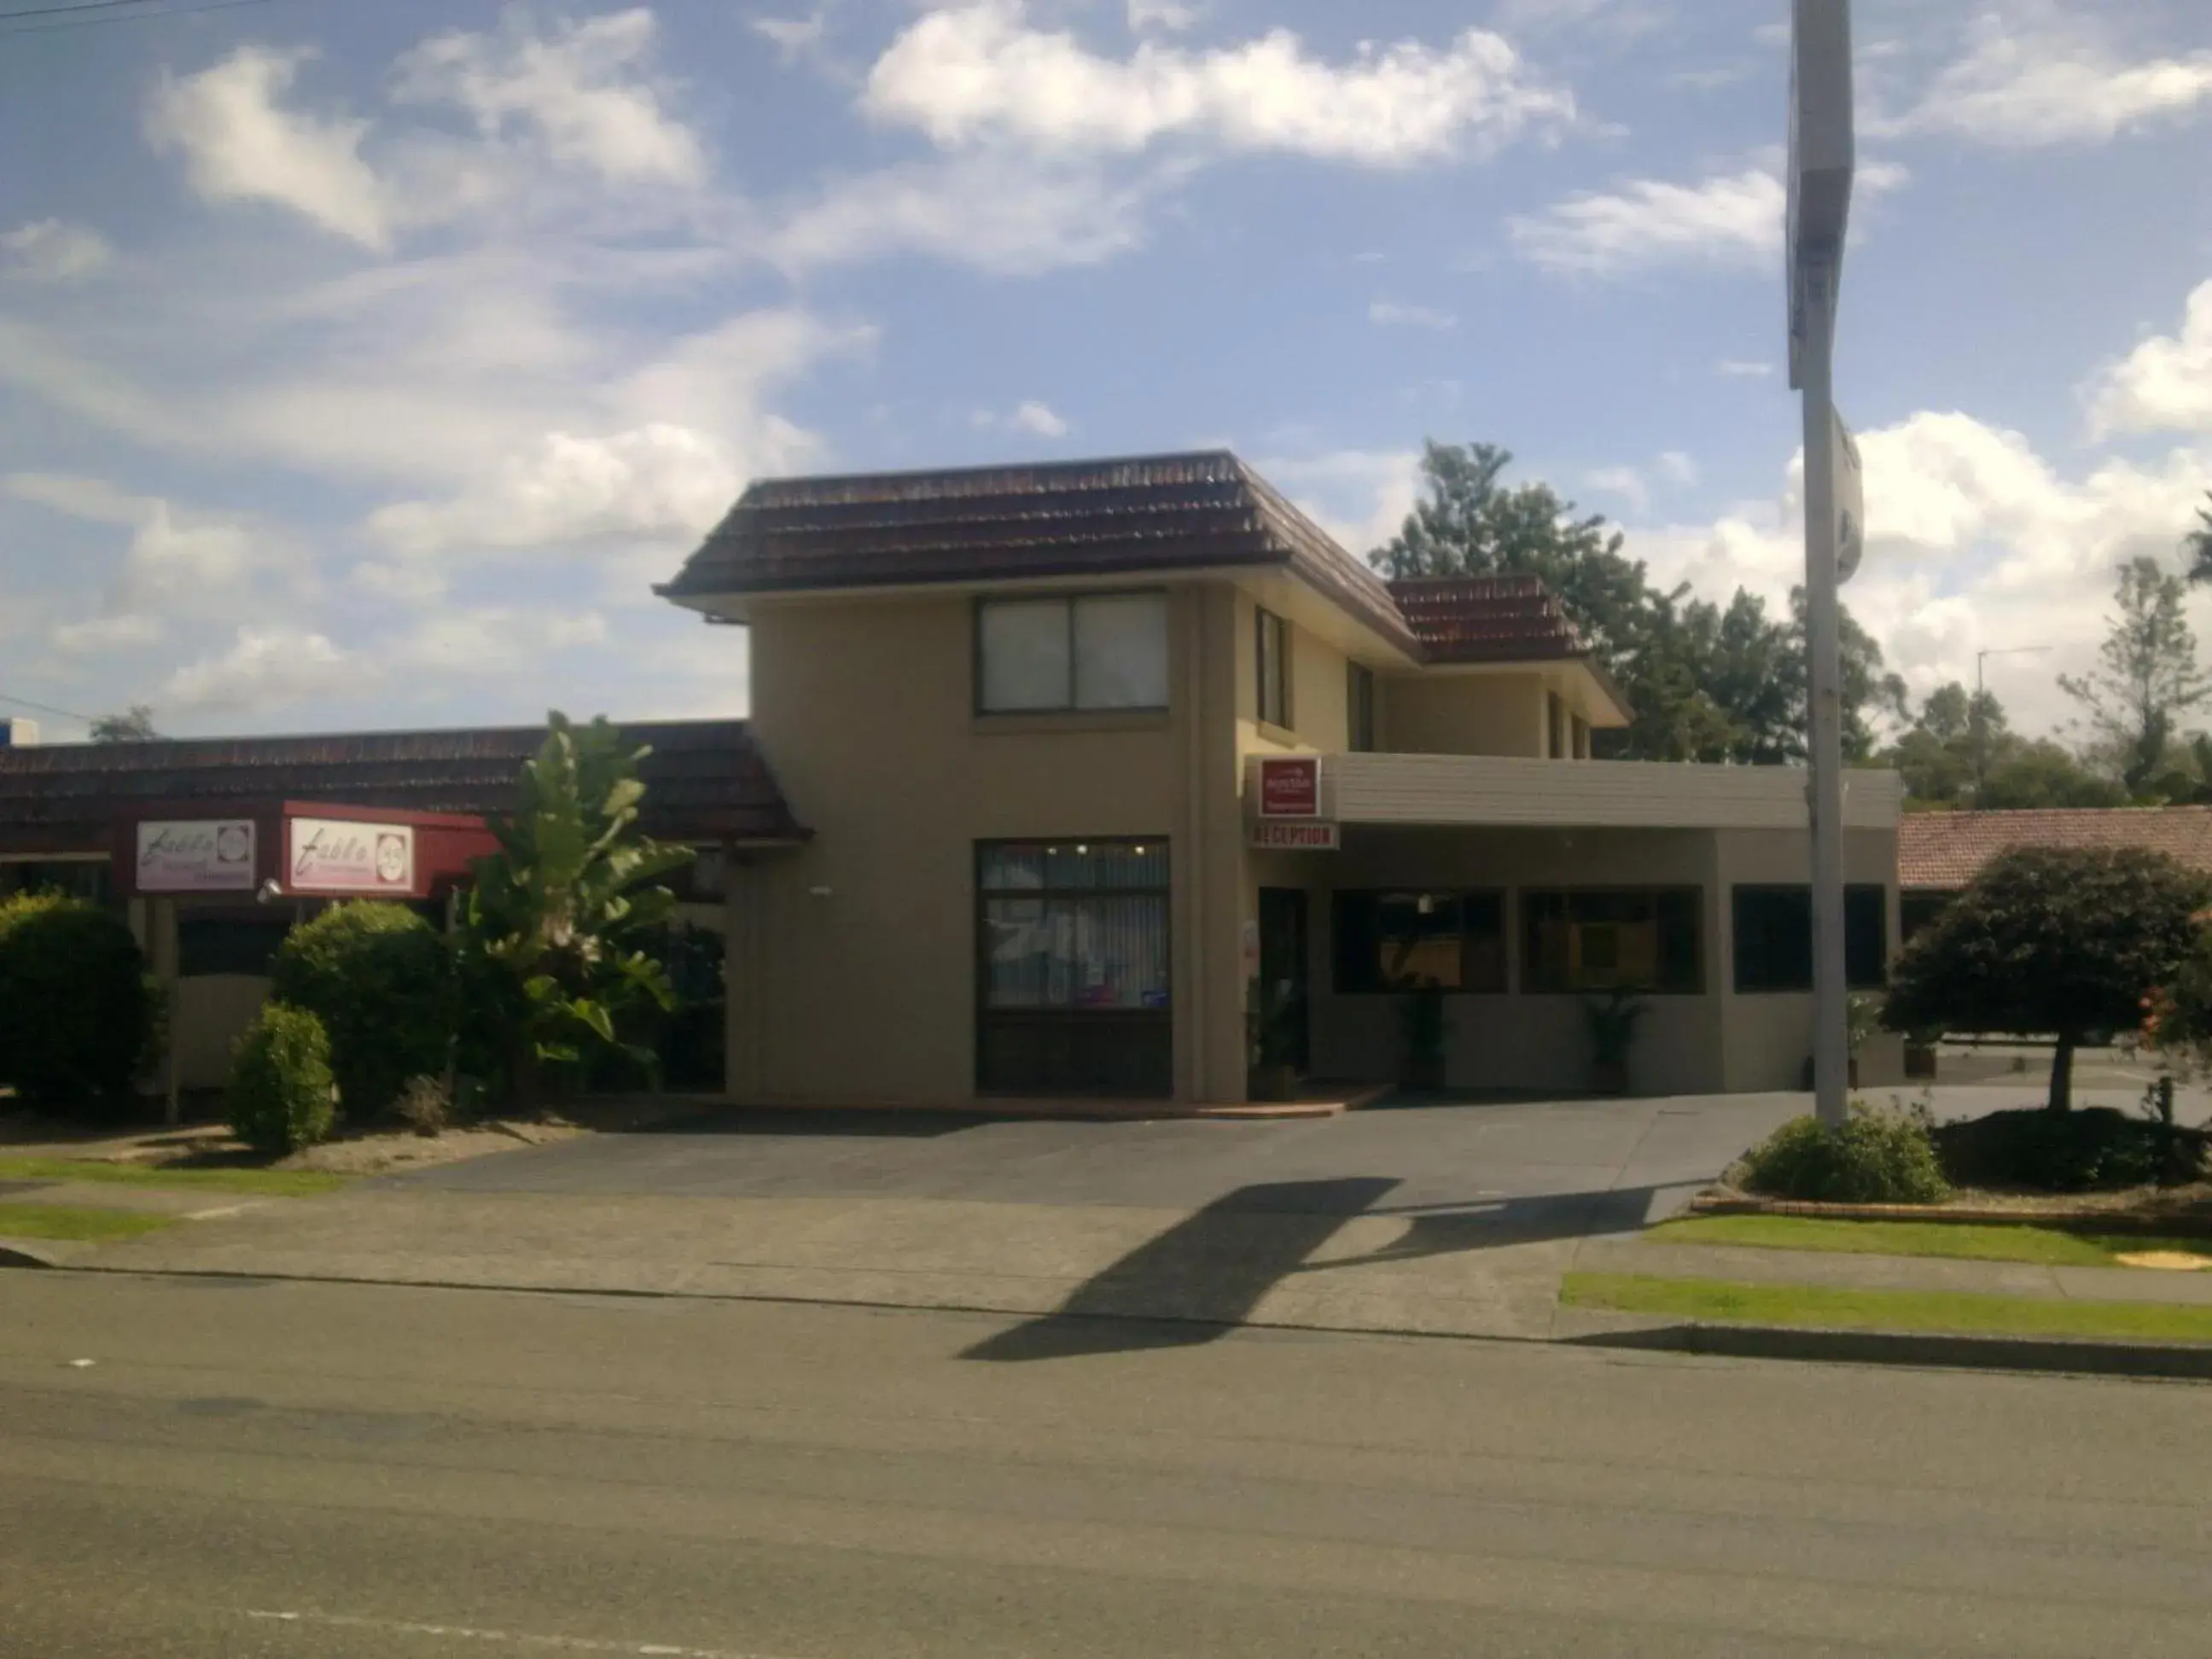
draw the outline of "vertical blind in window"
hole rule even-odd
[[[1164,1010],[1169,1001],[1168,855],[1165,842],[1076,842],[986,844],[981,854],[985,1007],[991,1010]]]

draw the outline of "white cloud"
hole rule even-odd
[[[2143,555],[2172,566],[2176,544],[2212,480],[2212,448],[2176,450],[2156,465],[2106,459],[2077,478],[2066,477],[2021,435],[1958,412],[1926,411],[1861,435],[1869,517],[1867,555],[1844,599],[1920,695],[1950,679],[1972,684],[1978,649],[2049,644],[2049,657],[2021,659],[1996,689],[2016,723],[2029,730],[2051,730],[2075,712],[2056,688],[2055,675],[2090,666],[2103,635],[2116,566]],[[1780,606],[1802,572],[1801,469],[1793,463],[1779,506],[1740,506],[1706,525],[1631,530],[1629,553],[1649,561],[1656,581],[1689,580],[1701,596],[1723,601],[1741,583]],[[2191,605],[2201,614],[2212,601],[2198,596]]]
[[[232,647],[222,654],[203,658],[174,672],[156,698],[161,707],[185,713],[258,713],[315,697],[363,690],[377,678],[376,667],[340,649],[325,634],[298,627],[282,625],[267,628],[240,627]]]
[[[605,619],[593,611],[554,612],[487,607],[472,609],[447,609],[423,617],[407,632],[380,645],[375,653],[380,665],[423,673],[472,676],[509,674],[527,667],[547,653],[601,642],[608,636]]]
[[[66,654],[91,654],[148,646],[160,641],[165,632],[160,618],[139,613],[124,613],[55,627],[50,638],[55,649]]]
[[[1155,29],[1170,32],[1179,32],[1189,29],[1199,21],[1200,7],[1185,0],[1126,0],[1127,23],[1133,32],[1142,33]]]
[[[252,531],[236,520],[201,513],[181,513],[167,499],[131,495],[102,480],[73,475],[23,472],[0,477],[0,493],[91,523],[128,528],[133,532],[114,587],[112,611],[118,617],[171,611],[209,611],[233,603],[251,576],[269,566],[271,557]]]
[[[787,64],[820,51],[826,39],[830,9],[826,3],[803,17],[756,16],[748,20],[748,27],[777,46],[781,60]]]
[[[33,472],[16,472],[0,477],[0,493],[86,521],[133,527],[143,520],[148,503],[147,498],[131,495],[103,480],[73,475]]]
[[[0,235],[0,274],[35,282],[57,283],[74,281],[94,274],[111,262],[112,250],[104,238],[90,228],[52,217],[23,224]]]
[[[1300,458],[1268,459],[1255,464],[1261,473],[1291,495],[1297,506],[1355,556],[1362,557],[1396,537],[1422,493],[1421,455],[1418,451],[1394,452],[1344,450]]]
[[[1595,470],[1586,475],[1585,482],[1589,488],[1626,500],[1634,510],[1642,511],[1650,505],[1650,489],[1641,472],[1634,467],[1617,466]]]
[[[1735,172],[1713,175],[1692,185],[1648,179],[1624,180],[1614,191],[1578,192],[1534,215],[1515,216],[1508,220],[1508,235],[1521,257],[1553,271],[1605,277],[1671,264],[1770,270],[1781,258],[1787,196],[1778,164],[1762,160]],[[1857,196],[1862,204],[1904,185],[1910,176],[1903,167],[1883,161],[1862,161],[1856,175]]]
[[[1043,163],[1035,158],[988,152],[938,163],[906,164],[833,182],[811,199],[790,206],[763,232],[759,245],[765,258],[793,272],[915,252],[1003,276],[1030,276],[1065,267],[1095,264],[1135,247],[1144,240],[1143,209],[1159,180],[1116,181],[1079,165]]]
[[[638,8],[559,25],[542,35],[530,26],[526,12],[510,10],[497,33],[453,31],[427,40],[402,58],[398,67],[396,95],[404,101],[451,104],[471,115],[485,138],[501,139],[520,128],[556,162],[586,169],[610,181],[696,184],[706,174],[705,157],[696,137],[666,109],[667,94],[647,76],[657,27],[652,11]]]
[[[1776,366],[1770,362],[1746,360],[1722,359],[1714,365],[1714,373],[1725,378],[1768,378],[1776,372]]]
[[[672,536],[702,532],[725,512],[743,487],[744,475],[725,445],[690,427],[657,423],[598,439],[549,432],[534,451],[512,459],[476,489],[447,501],[397,501],[371,514],[368,527],[380,540],[403,554],[416,556],[456,549],[529,549],[638,536]],[[382,582],[386,592],[422,591],[419,577]]]
[[[2178,335],[2150,337],[2098,377],[2091,389],[2091,424],[2096,434],[2171,430],[2212,432],[2212,280],[2197,287],[2188,299],[2183,325]]]
[[[1412,327],[1442,331],[1455,329],[1458,322],[1457,315],[1447,310],[1379,299],[1371,303],[1369,309],[1369,320],[1376,325]]]
[[[1656,470],[1667,482],[1686,486],[1696,483],[1699,476],[1699,470],[1694,459],[1684,451],[1668,451],[1661,453],[1656,461]]]
[[[1984,10],[1972,23],[1965,53],[1939,73],[1903,114],[1870,120],[1867,130],[1881,135],[1952,135],[1993,146],[2023,149],[2071,143],[2102,143],[2156,123],[2185,118],[2212,99],[2212,50],[2130,61],[2123,58],[2085,14],[2069,17],[2051,8],[2037,7],[2019,15]]]
[[[181,149],[192,188],[208,201],[264,201],[287,207],[334,233],[374,249],[386,246],[389,235],[386,204],[377,176],[358,152],[368,125],[366,121],[321,118],[279,106],[306,56],[247,44],[206,70],[179,79],[164,75],[146,110],[147,135],[158,150]]]
[[[1390,167],[1441,158],[1459,150],[1487,151],[1532,131],[1554,131],[1575,117],[1572,94],[1535,77],[1503,35],[1469,29],[1442,52],[1415,42],[1362,48],[1353,60],[1335,65],[1310,58],[1299,37],[1282,28],[1242,46],[1191,52],[1146,39],[1126,60],[1092,52],[1069,33],[1030,27],[1022,0],[979,0],[930,12],[895,40],[870,72],[863,107],[878,119],[914,126],[948,149],[993,138],[1073,152],[1134,153],[1175,135],[1206,139],[1231,149],[1290,152],[1335,161]]]
[[[1613,192],[1582,191],[1537,214],[1511,217],[1508,234],[1521,256],[1550,270],[1603,276],[1664,264],[1768,265],[1779,257],[1786,196],[1780,178],[1765,167],[1753,167],[1688,186],[1655,179],[1628,180]]]
[[[1008,424],[1015,429],[1048,438],[1060,438],[1067,435],[1071,429],[1069,423],[1045,404],[1035,400],[1021,402],[1009,418]]]

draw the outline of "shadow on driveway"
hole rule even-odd
[[[996,1334],[963,1352],[963,1358],[1006,1363],[1205,1345],[1246,1321],[1272,1288],[1297,1275],[1642,1228],[1661,1188],[1644,1187],[1509,1200],[1446,1210],[1389,1211],[1376,1206],[1400,1182],[1394,1177],[1352,1177],[1248,1186],[1224,1194],[1133,1250],[1078,1287],[1056,1310]],[[1407,1214],[1407,1231],[1385,1249],[1316,1263],[1310,1260],[1352,1218]]]

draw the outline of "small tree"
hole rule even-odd
[[[538,754],[524,767],[519,810],[489,820],[501,852],[476,861],[464,933],[464,983],[475,1035],[502,1075],[510,1099],[526,1110],[538,1105],[545,1063],[578,1063],[592,1044],[626,1050],[651,1063],[617,1036],[627,1012],[640,1006],[672,1008],[675,998],[665,969],[641,946],[674,913],[674,896],[655,879],[690,861],[690,848],[651,842],[635,827],[646,789],[636,771],[648,749],[627,744],[604,717],[580,728],[555,711]]]
[[[91,721],[89,733],[91,742],[100,744],[149,741],[158,739],[160,736],[154,725],[154,711],[149,704],[133,703],[124,712],[100,717]]]
[[[66,1108],[100,1107],[121,1114],[135,1103],[134,1080],[152,1045],[158,1009],[142,955],[130,928],[118,915],[88,902],[55,894],[30,894],[0,902],[0,1083],[10,1084],[27,1100]]]
[[[320,1021],[312,1013],[271,1000],[235,1043],[226,1093],[227,1117],[234,1133],[258,1152],[275,1158],[327,1139],[332,1123],[335,1086],[330,1063],[330,1044]]]
[[[271,997],[317,1016],[328,1035],[342,1106],[349,1121],[359,1125],[391,1107],[411,1078],[443,1075],[451,1058],[456,1019],[453,961],[447,944],[422,916],[401,904],[364,901],[339,904],[290,932],[278,951],[272,971]]]
[[[2086,707],[2094,731],[2116,750],[2120,779],[2131,796],[2140,793],[2161,769],[2168,745],[2178,734],[2178,717],[2212,698],[2212,681],[2201,672],[2196,659],[2196,641],[2185,614],[2185,582],[2145,556],[2119,568],[2115,608],[2097,670],[2085,677],[2060,676],[2060,688]]]
[[[2172,981],[2192,945],[2192,915],[2212,897],[2212,884],[2164,854],[2137,848],[2021,848],[1999,856],[1908,948],[1898,964],[1882,1021],[1893,1031],[1948,1030],[2056,1036],[2047,1104],[2058,1112],[2069,1108],[2073,1053],[2091,1035],[2136,1027],[2147,994]]]
[[[2198,510],[2199,526],[2184,537],[2183,551],[2189,562],[2188,579],[2192,583],[2212,580],[2212,504]],[[2208,503],[2212,503],[2212,491],[2208,491]]]

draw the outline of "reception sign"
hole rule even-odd
[[[302,893],[406,895],[413,889],[415,878],[415,830],[410,824],[294,817],[288,821],[287,888]]]
[[[249,819],[145,821],[137,823],[136,834],[136,889],[146,893],[179,893],[252,890],[255,885],[255,824]]]

